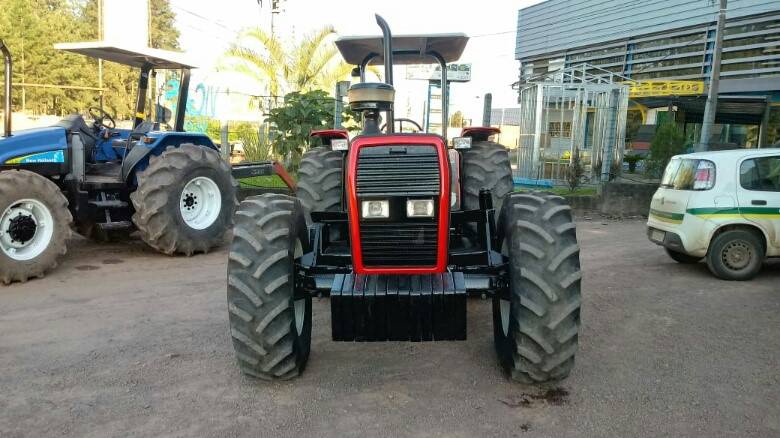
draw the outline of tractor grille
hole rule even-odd
[[[356,175],[356,192],[359,199],[388,199],[391,205],[390,218],[383,221],[360,221],[361,248],[364,266],[432,266],[436,264],[438,236],[437,218],[409,220],[406,216],[405,206],[407,198],[414,197],[433,198],[437,204],[440,194],[440,178],[438,156],[435,147],[424,145],[405,145],[401,146],[379,146],[361,149],[357,164]]]
[[[437,223],[421,223],[360,223],[361,247],[364,266],[432,266],[436,264],[437,248]]]
[[[438,195],[440,182],[438,157],[435,148],[431,146],[378,146],[380,147],[365,148],[360,151],[357,167],[356,190],[358,196],[425,196]]]

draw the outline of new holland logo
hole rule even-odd
[[[11,159],[6,161],[5,164],[24,164],[47,163],[64,163],[64,150],[54,150],[17,157]]]

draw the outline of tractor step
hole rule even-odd
[[[98,208],[123,208],[128,207],[128,203],[124,201],[118,200],[90,200],[89,203],[91,205]]]
[[[336,274],[330,294],[332,327],[332,337],[334,341],[419,341],[466,340],[466,304],[467,296],[463,272],[449,272],[437,274],[413,275],[382,275]]]
[[[100,223],[96,224],[103,230],[106,231],[121,230],[126,229],[133,227],[132,222],[128,221],[113,221],[115,222]]]

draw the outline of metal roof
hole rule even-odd
[[[68,51],[86,56],[105,60],[137,68],[149,65],[155,69],[169,69],[196,68],[195,64],[190,62],[183,53],[145,47],[124,48],[103,42],[83,42],[79,43],[61,43],[53,45],[55,49]]]
[[[426,53],[437,52],[448,63],[457,61],[461,57],[469,38],[464,33],[454,33],[450,34],[406,35],[393,36],[392,41],[394,54],[393,58],[394,64],[426,64],[439,63],[434,59]],[[371,54],[378,55],[370,64],[383,64],[383,45],[381,36],[352,36],[339,38],[335,43],[345,61],[350,64],[357,65],[361,64],[366,57]]]

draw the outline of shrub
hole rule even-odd
[[[646,166],[648,174],[652,176],[660,176],[668,163],[673,156],[683,153],[686,148],[686,138],[684,133],[673,120],[666,120],[657,130],[655,136],[651,143],[649,156],[646,160]]]
[[[571,192],[573,192],[581,185],[584,172],[584,167],[581,158],[581,154],[579,150],[575,150],[573,154],[571,154],[571,159],[570,164],[567,170],[567,174],[566,176],[568,185]]]
[[[636,170],[636,166],[639,161],[642,160],[642,156],[637,154],[627,154],[624,156],[624,160],[628,165],[628,169],[629,173],[634,173]]]

